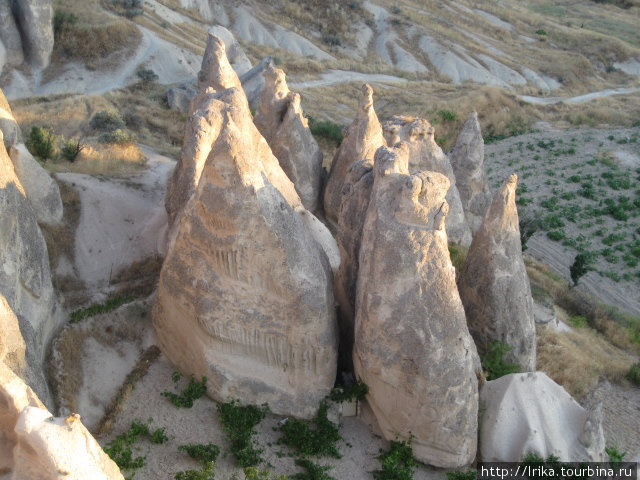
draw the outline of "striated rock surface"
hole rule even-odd
[[[4,137],[4,144],[7,150],[14,144],[20,141],[21,134],[20,129],[13,115],[9,104],[0,88],[0,129],[3,133]]]
[[[265,87],[253,121],[270,146],[280,165],[294,185],[305,208],[312,212],[318,211],[322,176],[322,153],[308,126],[308,120],[304,117],[300,104],[300,95],[289,91],[286,83],[285,74],[281,69],[269,67],[264,71]]]
[[[153,319],[161,349],[183,372],[207,377],[208,394],[215,399],[225,401],[236,399],[255,404],[268,403],[273,412],[300,417],[311,417],[334,384],[337,358],[337,328],[334,315],[332,275],[328,259],[301,217],[312,215],[304,210],[291,182],[283,172],[264,139],[254,126],[244,94],[236,87],[219,94],[207,93],[196,98],[193,118],[201,117],[201,128],[193,132],[204,147],[195,149],[199,174],[176,222],[176,233],[161,272]],[[194,138],[188,138],[186,148],[194,148]]]
[[[22,49],[26,58],[30,64],[36,67],[41,68],[48,66],[52,54],[54,41],[53,26],[53,9],[51,0],[14,0],[11,4],[14,18],[21,36]]]
[[[513,174],[505,181],[494,197],[480,227],[475,234],[458,282],[458,286],[467,317],[468,325],[480,353],[486,352],[490,342],[498,340],[514,348],[505,357],[508,361],[519,364],[525,371],[535,371],[536,359],[536,336],[533,312],[533,301],[528,277],[522,256],[517,208],[515,201],[515,193],[517,185],[517,175]]]
[[[214,25],[209,28],[209,32],[217,36],[224,42],[226,54],[230,64],[238,76],[241,77],[250,70],[252,69],[251,63],[240,45],[232,33],[226,28],[220,25]]]
[[[18,319],[21,333],[26,345],[27,380],[32,387],[45,402],[49,401],[48,388],[42,371],[45,351],[53,334],[63,320],[57,313],[52,285],[47,248],[32,207],[25,194],[25,190],[15,174],[12,163],[2,143],[0,143],[0,266],[0,294],[5,298],[8,305]]]
[[[348,169],[342,193],[341,207],[338,218],[337,241],[340,252],[341,262],[336,276],[334,290],[338,307],[338,316],[341,334],[340,339],[341,365],[348,370],[352,371],[352,351],[354,339],[356,288],[358,278],[359,262],[359,255],[364,224],[374,180],[372,161],[362,160],[351,164]]]
[[[24,375],[26,369],[25,356],[25,343],[19,328],[19,323],[17,318],[2,294],[0,294],[0,363],[2,361],[18,375]]]
[[[12,11],[10,2],[7,0],[0,1],[0,72],[5,64],[14,65],[20,65],[24,60],[24,54],[22,48],[22,43],[17,25]],[[0,108],[2,101],[0,96]]]
[[[458,244],[469,247],[472,239],[471,231],[466,220],[456,183],[456,179],[450,161],[436,142],[434,138],[435,130],[428,121],[418,118],[399,116],[395,116],[383,124],[385,139],[390,146],[401,140],[406,141],[410,147],[409,172],[432,171],[443,174],[449,179],[450,185],[446,198],[449,207],[449,211],[446,218],[446,228],[449,241]]]
[[[354,162],[362,160],[372,160],[377,149],[385,144],[381,126],[373,107],[373,89],[366,83],[362,88],[358,112],[352,124],[347,128],[343,141],[333,159],[323,198],[325,217],[333,226],[337,225],[343,186],[349,166]]]
[[[544,458],[554,455],[564,462],[574,462],[587,461],[600,462],[605,461],[605,442],[601,422],[601,413],[599,408],[588,411],[582,407],[559,385],[542,372],[521,374],[512,374],[485,383],[481,391],[480,446],[481,459],[485,462],[518,462],[527,454],[533,452]]]
[[[226,54],[225,42],[214,33],[210,31],[207,40],[207,44],[198,78],[198,91],[203,92],[208,88],[212,88],[217,91],[229,88],[241,88],[241,83],[236,73],[230,63]]]
[[[33,157],[24,144],[17,144],[12,147],[9,152],[11,160],[13,161],[15,172],[25,190],[26,196],[31,203],[39,223],[51,224],[58,223],[62,220],[63,212],[63,207],[58,184],[53,180],[49,174]]]
[[[56,479],[83,480],[87,479],[104,480],[125,480],[117,466],[107,455],[81,422],[79,416],[75,415],[64,418],[54,418],[29,387],[6,366],[0,360],[0,471],[11,471],[13,479],[28,480]]]
[[[385,437],[389,439],[413,437],[414,456],[420,461],[440,467],[458,467],[470,464],[475,457],[477,438],[478,388],[476,373],[479,363],[475,347],[466,327],[463,307],[456,289],[454,271],[449,258],[445,222],[448,206],[444,199],[450,183],[444,175],[432,171],[409,175],[408,161],[410,150],[405,142],[393,148],[380,148],[375,156],[373,188],[365,222],[359,256],[360,268],[357,291],[354,361],[356,375],[369,385],[367,400]]]
[[[448,155],[455,175],[462,205],[467,221],[473,233],[479,228],[485,213],[491,201],[491,195],[484,165],[484,142],[476,111],[472,112],[458,137],[455,148]]]
[[[272,56],[267,56],[260,61],[256,66],[240,76],[240,79],[251,108],[256,110],[265,87],[264,71],[274,66]]]

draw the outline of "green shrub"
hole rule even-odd
[[[610,446],[605,448],[605,452],[606,452],[609,458],[609,463],[614,464],[622,462],[624,458],[627,454],[627,452],[620,452],[617,447],[618,446]]]
[[[324,138],[335,143],[337,147],[340,145],[343,139],[343,133],[342,133],[344,126],[333,122],[329,120],[317,120],[313,117],[307,116],[310,130],[313,135],[319,137]]]
[[[193,459],[200,461],[204,465],[210,462],[214,463],[217,459],[220,453],[220,447],[214,444],[189,444],[187,445],[182,445],[178,447],[178,451],[183,451],[189,455]]]
[[[117,130],[106,132],[101,133],[98,137],[98,141],[102,143],[114,144],[123,145],[134,143],[135,140],[132,134],[126,130],[122,129],[117,129]]]
[[[381,469],[373,472],[374,479],[379,480],[413,480],[413,470],[416,464],[413,455],[411,443],[400,441],[391,441],[389,451],[380,451],[380,455],[376,458],[381,462]]]
[[[90,120],[90,127],[95,130],[102,131],[111,132],[125,127],[125,123],[119,112],[112,110],[103,110],[96,113]]]
[[[214,480],[215,476],[214,472],[215,466],[214,462],[208,462],[200,468],[202,470],[190,470],[179,472],[174,476],[174,480]]]
[[[106,313],[134,300],[134,297],[116,297],[109,299],[104,304],[94,304],[86,308],[77,310],[70,314],[70,323],[75,323],[83,319],[97,315]]]
[[[334,402],[338,403],[356,400],[363,401],[370,388],[365,383],[359,380],[356,383],[348,386],[340,386],[333,389],[330,394],[329,398]],[[451,252],[451,245],[450,250]]]
[[[554,241],[561,241],[565,239],[566,237],[564,230],[560,229],[558,230],[554,230],[547,233],[547,237],[550,239]]]
[[[255,427],[263,420],[268,410],[266,404],[261,407],[252,405],[244,406],[240,405],[237,400],[225,403],[219,403],[217,408],[219,413],[223,428],[230,443],[230,448],[236,459],[237,465],[243,468],[248,467],[253,467],[263,462],[261,455],[264,450],[255,448],[255,442],[253,437],[256,433]]]
[[[163,427],[155,430],[151,433],[151,442],[155,444],[162,444],[166,443],[169,439],[169,438],[166,434],[166,429],[167,428]]]
[[[640,362],[631,366],[629,371],[627,374],[627,378],[634,384],[640,386]]]
[[[568,318],[569,323],[578,328],[583,328],[587,326],[588,325],[588,321],[586,317],[582,316],[573,316]]]
[[[149,435],[149,425],[136,418],[131,424],[128,431],[117,436],[108,446],[104,448],[105,453],[117,464],[120,469],[128,470],[142,468],[145,464],[146,456],[133,457],[133,451],[131,446],[137,442],[140,436]]]
[[[498,341],[489,342],[487,353],[481,358],[482,362],[482,366],[487,375],[487,380],[493,380],[512,373],[517,373],[521,371],[521,367],[517,364],[511,363],[503,359],[504,355],[513,349],[513,347]]]
[[[307,471],[303,473],[296,473],[290,478],[298,480],[336,480],[325,472],[333,468],[332,466],[321,466],[316,464],[309,460],[304,458],[300,458],[295,460],[295,464],[304,468]]]
[[[459,118],[458,117],[457,113],[447,109],[442,109],[437,111],[437,113],[443,121],[455,121]]]
[[[593,253],[589,252],[581,252],[576,255],[573,263],[570,267],[570,275],[575,287],[578,283],[580,278],[585,275],[588,271],[592,270],[592,265],[595,259]]]
[[[336,445],[342,438],[339,432],[339,426],[328,420],[327,415],[329,407],[327,402],[323,400],[315,418],[310,421],[302,420],[291,418],[279,428],[283,436],[278,440],[278,444],[283,444],[295,449],[302,455],[329,456],[336,458],[341,458],[341,455]]]
[[[33,155],[44,161],[53,157],[55,141],[55,136],[52,129],[49,127],[37,126],[33,126],[28,134],[26,142],[26,146]]]
[[[189,382],[186,388],[179,394],[166,391],[162,392],[162,395],[168,398],[176,407],[183,408],[191,408],[193,405],[195,400],[201,398],[206,392],[206,384],[207,378],[203,376],[201,381],[196,381],[193,375],[191,375]]]
[[[140,79],[143,83],[152,83],[158,80],[159,76],[151,69],[141,69],[136,72],[136,74]]]
[[[64,159],[70,162],[74,162],[79,154],[87,147],[78,140],[70,139],[63,142],[60,151],[61,154]]]
[[[535,33],[542,36],[546,36],[547,34],[547,32],[543,29],[537,29]]]

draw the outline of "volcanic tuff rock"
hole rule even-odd
[[[229,62],[238,76],[240,77],[252,69],[251,63],[244,51],[232,33],[226,28],[220,25],[214,25],[209,28],[209,32],[217,36],[224,42],[226,54]]]
[[[484,143],[476,111],[472,112],[458,137],[455,148],[448,154],[457,182],[457,186],[467,221],[473,233],[477,230],[491,201],[491,196],[488,182],[484,166]]]
[[[324,192],[324,210],[326,219],[333,225],[337,225],[343,186],[349,166],[354,162],[362,160],[372,160],[377,149],[385,144],[381,126],[373,107],[373,89],[366,83],[362,88],[358,112],[352,123],[347,129],[343,140],[333,159],[329,175]]]
[[[29,387],[6,366],[0,360],[0,471],[7,470],[12,471],[12,478],[22,480],[62,479],[77,480],[91,479],[100,480],[124,480],[117,466],[106,454],[84,426],[77,415],[65,418],[54,418]]]
[[[12,111],[8,102],[1,88],[0,91],[0,129],[3,133],[4,137],[4,144],[7,150],[15,143],[19,142],[21,136],[21,132],[19,127],[13,116]]]
[[[11,65],[19,65],[25,57],[34,67],[43,68],[49,65],[54,42],[53,27],[53,10],[51,0],[5,0],[0,3],[0,51],[5,51],[4,60],[0,54],[0,71],[6,62]]]
[[[210,135],[205,148],[199,151],[200,176],[176,223],[175,240],[170,248],[161,272],[153,319],[161,349],[182,371],[208,377],[208,394],[222,402],[238,398],[247,403],[260,404],[266,401],[273,412],[309,418],[334,384],[337,358],[337,328],[334,316],[331,268],[324,253],[305,224],[303,216],[312,216],[302,206],[291,182],[281,169],[266,142],[254,126],[245,97],[239,89],[234,88],[219,94],[201,94],[194,116],[206,109],[211,128],[201,130],[201,135]]]
[[[26,367],[25,360],[25,343],[20,331],[18,319],[8,304],[4,296],[0,293],[0,362],[4,361],[4,363],[16,373],[20,375],[24,375]]]
[[[0,294],[4,296],[8,305],[18,318],[22,335],[26,344],[27,370],[26,376],[29,383],[46,403],[49,399],[48,389],[42,370],[45,352],[51,338],[62,320],[56,309],[49,265],[47,248],[32,207],[25,195],[25,191],[14,171],[12,163],[2,143],[0,143],[0,266]]]
[[[322,152],[309,129],[307,120],[304,116],[300,104],[300,95],[289,91],[286,82],[284,71],[269,66],[264,70],[265,87],[253,121],[270,146],[280,165],[289,178],[294,184],[303,204],[309,211],[314,212],[318,209],[322,175]]]
[[[235,87],[241,88],[241,83],[236,73],[233,69],[228,60],[224,41],[212,32],[208,33],[207,44],[198,78],[198,91],[203,92],[210,87],[217,91]]]
[[[359,258],[360,266],[357,289],[354,361],[356,375],[369,385],[367,400],[386,439],[393,440],[397,435],[406,440],[412,434],[414,455],[420,461],[442,467],[458,467],[470,464],[475,457],[477,437],[478,386],[476,374],[479,364],[476,349],[466,327],[463,307],[456,288],[454,271],[449,257],[445,221],[448,208],[445,198],[450,183],[444,175],[432,171],[409,175],[408,162],[410,148],[405,142],[394,147],[378,149],[375,156],[373,188],[364,226]]]
[[[515,201],[515,193],[517,185],[517,175],[513,174],[506,180],[494,197],[480,227],[475,234],[458,282],[458,286],[467,316],[468,325],[480,353],[484,355],[491,341],[500,341],[514,348],[505,357],[508,361],[519,364],[525,371],[535,370],[536,360],[536,336],[533,312],[533,301],[528,277],[522,256],[517,208]]]
[[[418,118],[399,116],[394,116],[382,125],[387,144],[391,146],[401,140],[406,141],[410,147],[409,172],[433,171],[443,174],[450,180],[450,186],[446,198],[449,207],[449,211],[446,218],[446,228],[449,241],[465,246],[469,246],[472,239],[471,232],[467,223],[456,184],[456,178],[449,160],[442,150],[434,140],[435,129],[428,121]]]
[[[348,358],[341,358],[342,364],[352,370],[352,351],[354,335],[356,292],[359,264],[359,254],[363,229],[374,180],[372,163],[368,159],[352,163],[349,167],[343,188],[341,205],[338,219],[337,240],[340,251],[341,262],[336,276],[334,291],[339,308],[338,316],[341,333],[341,346],[340,351],[346,353]]]
[[[483,462],[518,462],[527,454],[533,452],[544,458],[553,455],[565,462],[591,461],[598,462],[604,461],[605,442],[601,422],[601,413],[598,407],[588,411],[582,407],[559,385],[542,372],[507,375],[493,381],[486,382],[480,392],[481,410],[480,454]]]

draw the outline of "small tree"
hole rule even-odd
[[[26,141],[26,146],[31,153],[44,161],[53,157],[55,138],[52,128],[48,127],[35,126],[31,128]]]
[[[154,82],[158,80],[159,76],[151,69],[141,69],[136,72],[137,75],[141,80],[144,84],[149,84]]]
[[[592,265],[594,261],[593,253],[589,252],[581,252],[576,255],[573,263],[570,268],[570,273],[572,281],[574,286],[577,286],[580,278],[585,275],[588,271],[592,270]]]
[[[524,215],[520,216],[519,221],[519,225],[521,244],[523,253],[527,248],[527,243],[531,236],[539,230],[541,226],[541,222],[536,212],[532,215]]]
[[[60,152],[63,158],[70,162],[74,162],[77,158],[80,153],[86,148],[86,145],[81,143],[81,141],[72,139],[66,140],[66,142],[63,138],[62,146]]]

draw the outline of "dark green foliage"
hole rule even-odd
[[[539,35],[546,36],[547,34],[547,32],[543,29],[537,29],[535,33]]]
[[[327,415],[329,406],[326,401],[321,403],[319,410],[315,418],[311,421],[307,421],[296,419],[290,419],[279,428],[282,433],[282,437],[278,441],[279,444],[283,444],[295,449],[302,455],[329,456],[337,458],[342,458],[336,444],[342,438],[339,432],[339,426],[328,420]]]
[[[576,256],[570,268],[570,275],[575,287],[578,283],[580,278],[592,269],[592,265],[594,262],[594,255],[590,252],[579,252]]]
[[[151,83],[156,81],[160,78],[159,77],[153,70],[149,69],[141,69],[136,72],[136,74],[140,79],[143,83]]]
[[[87,147],[78,140],[70,139],[63,142],[60,151],[61,154],[64,159],[70,162],[74,162],[79,154]]]
[[[28,135],[26,141],[26,145],[29,151],[35,156],[44,161],[53,157],[55,141],[55,136],[52,129],[49,127],[37,126],[33,126]]]
[[[231,445],[230,448],[236,458],[237,465],[241,467],[253,467],[263,462],[261,456],[263,449],[257,449],[253,437],[256,433],[255,428],[264,418],[268,409],[266,405],[260,407],[251,405],[245,406],[240,405],[237,399],[227,403],[219,403],[217,408],[220,415],[220,420],[223,424],[223,428]]]
[[[609,458],[609,463],[614,464],[622,462],[624,458],[627,454],[627,452],[620,452],[617,447],[618,446],[610,446],[605,448],[605,452],[606,452]]]
[[[124,129],[117,129],[117,130],[106,132],[101,133],[98,137],[98,141],[102,143],[114,144],[123,145],[130,144],[134,142],[134,136],[128,131]]]
[[[446,474],[447,480],[477,480],[477,470],[469,470],[467,471],[463,471],[447,472]]]
[[[511,346],[498,341],[494,341],[489,344],[487,352],[481,359],[482,361],[482,366],[487,375],[487,380],[494,380],[508,374],[521,372],[521,368],[519,365],[511,363],[503,359],[504,355],[513,349]]]
[[[525,251],[527,248],[527,243],[531,236],[542,227],[542,223],[538,215],[534,214],[535,215],[521,215],[519,218],[519,225],[521,245],[522,251]]]
[[[210,462],[212,463],[216,461],[220,453],[220,447],[214,444],[190,444],[178,446],[178,450],[187,453],[192,458],[201,462],[205,465]]]
[[[596,198],[596,191],[594,186],[592,182],[584,182],[581,186],[580,190],[577,193],[585,198],[595,200]]]
[[[174,477],[175,480],[214,480],[215,476],[214,472],[215,466],[214,462],[208,462],[202,466],[201,470],[189,470],[177,473]]]
[[[333,468],[332,466],[321,466],[316,464],[309,460],[304,458],[300,458],[295,460],[296,465],[300,466],[305,468],[306,472],[302,473],[296,473],[290,478],[298,480],[336,480],[325,472]]]
[[[90,127],[95,130],[110,132],[119,129],[125,128],[125,123],[118,111],[110,110],[103,110],[96,113],[90,120]]]
[[[623,9],[628,9],[632,7],[634,5],[632,1],[628,0],[591,0],[596,3],[607,4],[611,4]]]
[[[155,430],[151,433],[151,442],[155,444],[162,444],[166,443],[169,439],[167,435],[166,434],[166,429],[167,428],[163,427]]]
[[[78,22],[78,18],[75,14],[58,9],[56,9],[54,15],[53,25],[54,33],[54,38],[58,36],[62,31],[67,30],[74,26]]]
[[[414,459],[410,442],[408,443],[400,441],[391,441],[389,451],[380,451],[380,455],[376,458],[381,462],[381,470],[373,471],[373,477],[377,480],[413,480],[413,469],[416,464]]]
[[[561,229],[557,230],[556,230],[548,232],[547,235],[548,238],[554,241],[561,241],[565,239],[566,237],[566,233]]]
[[[631,366],[629,371],[627,374],[627,378],[634,384],[638,386],[640,386],[640,362]]]
[[[138,441],[140,436],[144,436],[149,435],[149,425],[137,419],[132,422],[128,431],[116,437],[108,446],[104,448],[105,453],[117,464],[119,468],[127,470],[140,468],[145,465],[146,456],[133,457],[133,452],[131,446]]]
[[[333,402],[340,403],[354,400],[363,401],[370,388],[365,383],[360,380],[358,380],[355,384],[347,386],[341,386],[334,388],[331,392],[329,397]],[[450,253],[451,251],[451,246],[450,247]]]
[[[70,318],[71,323],[75,323],[83,319],[97,315],[106,313],[134,300],[134,297],[115,297],[108,300],[102,304],[95,304],[83,309],[77,310],[71,313]]]
[[[450,110],[444,109],[442,109],[437,111],[437,113],[443,121],[456,121],[458,118],[458,114]]]
[[[342,133],[344,126],[333,122],[329,120],[317,120],[313,117],[307,116],[311,133],[315,136],[324,138],[330,141],[335,142],[336,146],[340,145],[343,139],[343,133]]]
[[[192,374],[186,388],[179,394],[166,391],[162,392],[162,395],[168,398],[176,407],[191,408],[195,400],[201,398],[206,392],[206,377],[202,377],[202,381],[196,381]]]

